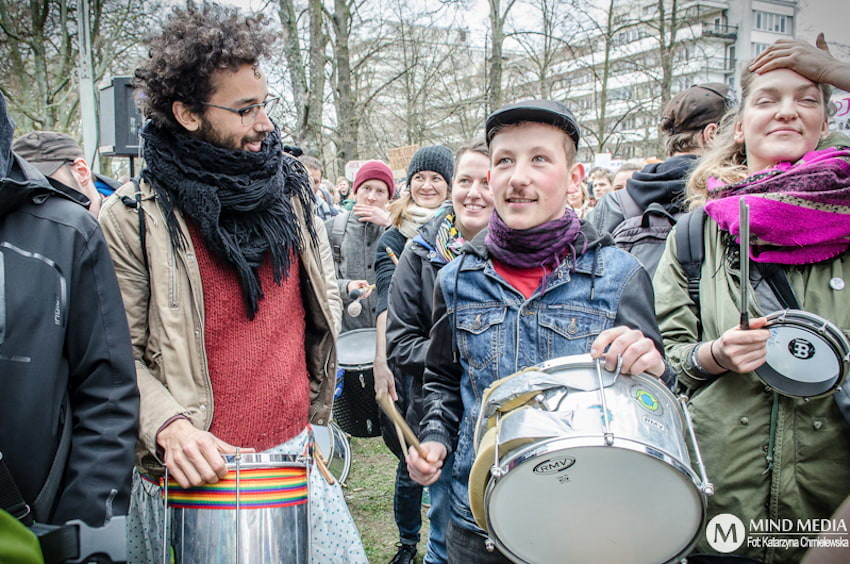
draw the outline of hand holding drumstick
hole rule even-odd
[[[419,455],[425,459],[426,453],[422,448],[417,438],[397,409],[395,405],[387,394],[377,394],[376,399],[379,405],[400,431],[405,441],[415,448]]]

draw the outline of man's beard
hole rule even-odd
[[[201,127],[197,130],[196,137],[205,142],[221,148],[235,150],[244,150],[245,146],[252,143],[261,142],[268,136],[268,132],[262,132],[249,136],[245,136],[238,140],[236,136],[228,136],[220,134],[213,126],[210,121],[202,117],[201,120]]]

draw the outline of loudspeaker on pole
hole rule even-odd
[[[143,124],[143,118],[135,103],[131,81],[132,77],[112,77],[107,85],[100,88],[99,119],[99,149],[100,155],[109,157],[118,156],[125,156],[132,157],[139,156],[139,132]]]

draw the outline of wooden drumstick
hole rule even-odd
[[[416,449],[420,457],[426,460],[427,456],[418,439],[412,431],[403,417],[398,411],[388,394],[382,394],[376,395],[376,400],[382,409],[392,421],[401,431],[405,440]]]
[[[314,451],[316,464],[320,472],[327,481],[329,485],[335,485],[335,480],[328,469],[323,456],[320,449],[316,448]]]

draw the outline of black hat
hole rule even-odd
[[[661,130],[669,135],[686,132],[701,130],[711,123],[719,123],[726,110],[735,104],[729,86],[723,83],[706,83],[691,86],[671,98],[664,108],[659,126]]]
[[[550,100],[533,99],[506,105],[496,110],[487,118],[485,128],[487,145],[491,143],[496,126],[512,124],[522,122],[537,122],[552,125],[565,131],[578,148],[580,137],[578,121],[570,110],[561,102]]]
[[[413,156],[408,166],[406,183],[409,187],[412,176],[421,171],[431,171],[439,173],[448,184],[450,189],[452,181],[454,164],[452,152],[448,147],[440,145],[421,147]]]

